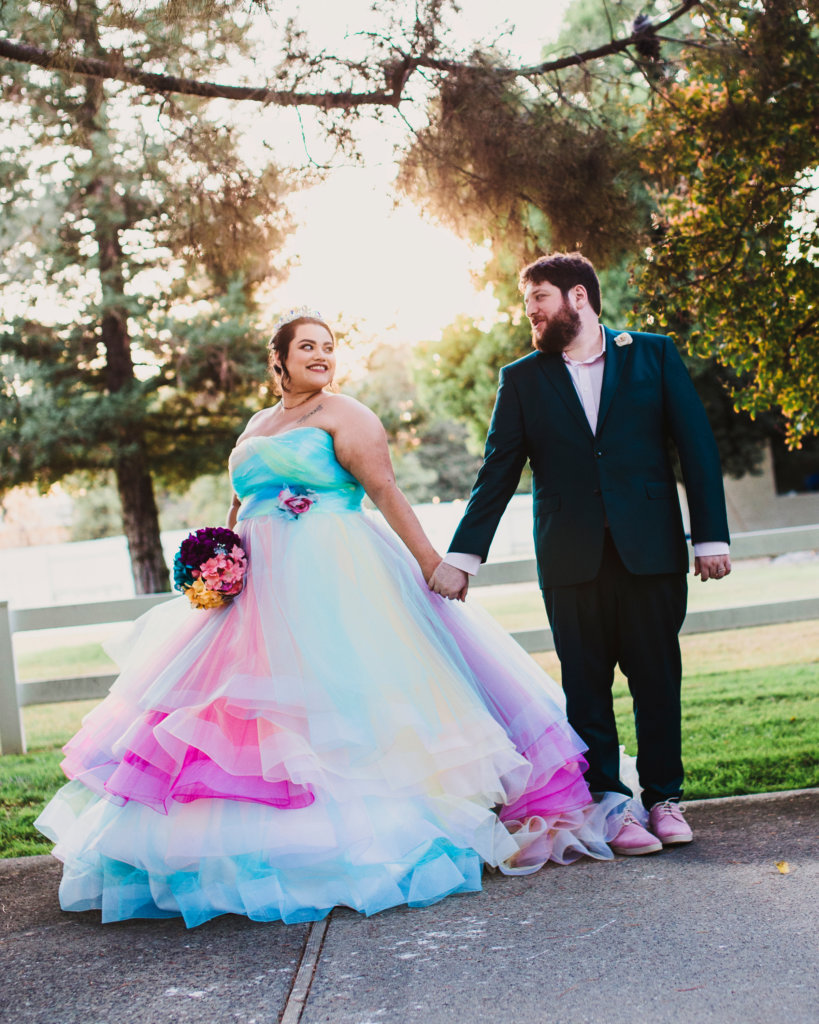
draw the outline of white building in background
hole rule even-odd
[[[725,478],[725,486],[729,525],[732,532],[742,532],[819,524],[819,491],[778,494],[775,488],[772,456],[770,449],[766,448],[764,454],[761,475],[747,475],[737,480]]]

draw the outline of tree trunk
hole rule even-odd
[[[124,531],[127,538],[136,593],[143,594],[162,592],[170,589],[169,573],[162,552],[157,511],[151,477],[147,467],[144,453],[141,449],[135,453],[118,459],[116,466],[116,477],[121,505]]]
[[[118,426],[112,439],[116,451],[114,463],[121,506],[124,532],[127,538],[135,587],[138,594],[166,591],[170,589],[169,575],[162,552],[157,507],[140,423],[126,422]],[[126,310],[114,300],[105,311],[101,325],[101,338],[106,354],[106,382],[108,390],[113,394],[134,387],[135,380]],[[102,281],[113,296],[121,297],[124,290],[122,271],[122,252],[116,231],[109,226],[98,222],[96,232]],[[106,198],[114,196],[114,190],[106,187],[107,183],[99,182],[98,187]]]
[[[152,481],[140,426],[133,423],[122,425],[114,443],[118,450],[114,464],[121,507],[124,532],[127,538],[135,588],[138,594],[162,592],[170,589],[169,575],[162,552],[158,516]],[[107,358],[106,376],[109,390],[114,393],[135,384],[125,310],[109,310],[102,319],[102,338]],[[101,243],[101,263],[111,265]],[[111,248],[119,248],[108,239]]]
[[[121,197],[116,188],[116,177],[104,169],[90,182],[87,189],[88,216],[94,220],[102,298],[101,341],[106,353],[105,385],[110,394],[126,391],[136,385],[124,299],[125,289],[124,257],[119,231],[124,225]],[[112,430],[113,460],[136,592],[140,594],[168,591],[170,581],[161,546],[158,516],[141,424],[133,421],[117,423]],[[106,127],[104,91],[100,82],[86,79],[85,100],[78,109],[76,117],[92,160],[98,167],[106,168],[105,153],[97,151]],[[101,54],[96,22],[97,11],[93,4],[77,9],[77,30],[87,49],[97,55]]]

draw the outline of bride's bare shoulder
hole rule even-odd
[[[332,407],[328,410],[332,425],[331,431],[333,435],[337,455],[342,462],[352,454],[363,450],[374,452],[382,446],[386,446],[386,436],[380,420],[367,406],[350,396],[336,394],[332,396],[333,402]]]
[[[351,396],[340,394],[328,395],[328,409],[332,414],[339,427],[346,428],[352,427],[357,428],[380,425],[380,419],[364,404]]]

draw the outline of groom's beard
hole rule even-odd
[[[579,335],[581,328],[581,323],[579,315],[564,299],[561,307],[556,314],[548,320],[542,332],[539,336],[533,326],[533,346],[545,354],[558,354],[565,350]]]

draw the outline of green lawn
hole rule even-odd
[[[7,755],[0,758],[0,857],[12,857],[51,852],[52,845],[33,826],[34,821],[49,798],[65,780],[59,766],[61,755],[58,749],[31,751],[23,756]]]
[[[690,677],[686,679],[683,727],[683,742],[687,771],[686,792],[691,797],[709,797],[819,786],[819,662],[805,665],[789,665]],[[628,698],[623,695],[620,719],[625,723],[630,718]],[[633,731],[629,720],[629,731],[626,743],[632,742]]]
[[[683,695],[683,750],[687,770],[686,797],[708,797],[819,786],[819,622],[805,622],[682,637],[685,672]],[[97,702],[87,701],[25,708],[24,715],[29,754],[0,757],[0,857],[48,852],[51,846],[31,825],[45,802],[61,783],[59,747],[76,731],[82,718]],[[93,674],[110,670],[110,664],[98,644],[83,644],[81,649],[26,653],[18,657],[22,676]],[[493,611],[509,629],[546,623],[538,595],[511,592],[490,598]],[[615,708],[622,742],[631,753],[635,750],[633,722],[627,686],[621,676],[615,683]],[[536,660],[559,681],[561,668],[553,651],[536,655]],[[522,613],[533,616],[531,623],[520,623]]]
[[[99,675],[116,672],[116,665],[105,653],[99,643],[93,642],[74,645],[63,645],[49,649],[39,649],[17,655],[18,676],[22,681],[89,675]]]
[[[686,773],[685,794],[691,799],[819,786],[819,622],[812,621],[681,637],[684,670],[683,687],[683,750]],[[635,752],[635,736],[630,697],[625,679],[618,673],[615,683],[615,709],[620,737],[629,752]],[[558,680],[561,667],[554,652],[536,655],[537,662]]]

